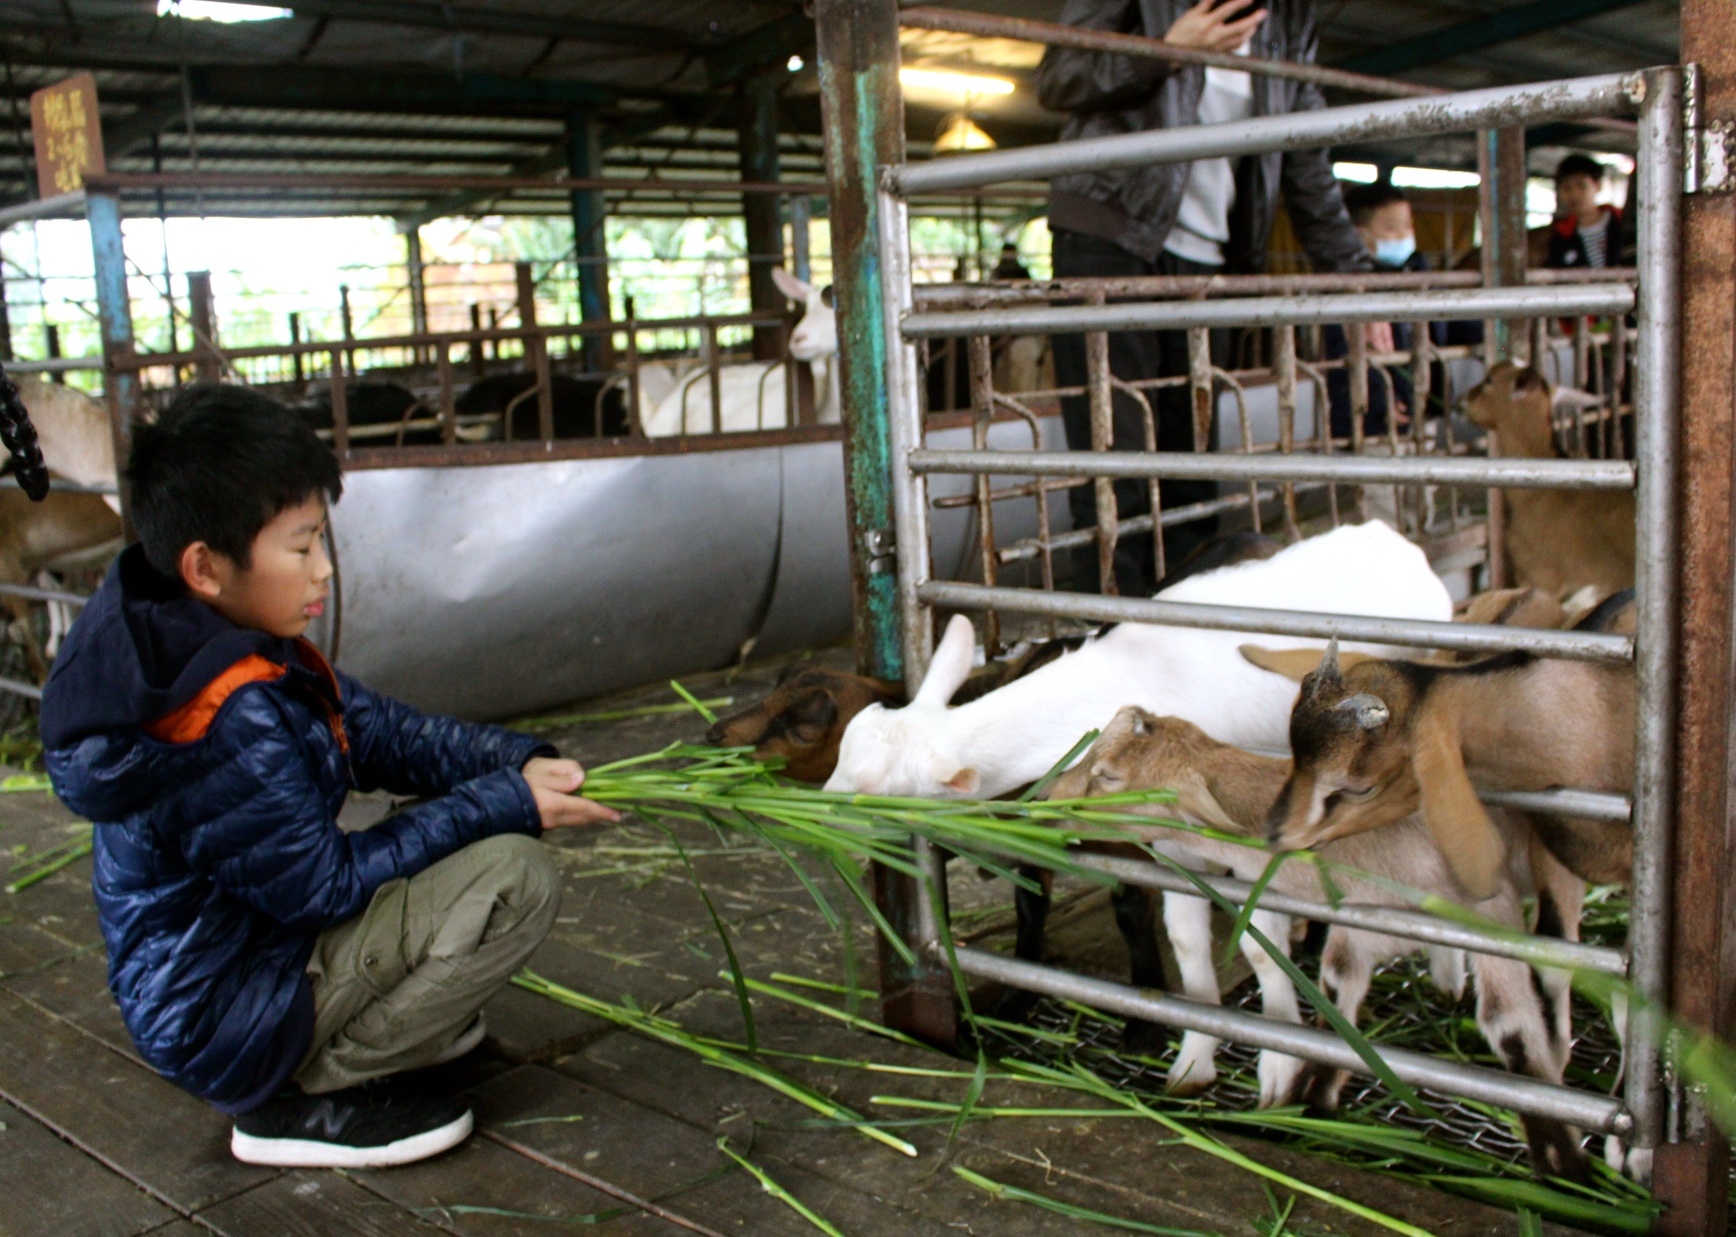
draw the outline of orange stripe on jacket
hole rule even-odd
[[[145,725],[144,730],[159,741],[181,744],[199,741],[205,737],[218,711],[234,692],[251,683],[276,681],[287,673],[286,668],[258,654],[250,654],[235,663],[214,679],[192,700],[170,713]]]

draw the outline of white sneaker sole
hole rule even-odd
[[[311,1140],[252,1136],[237,1128],[232,1132],[231,1150],[236,1159],[248,1164],[297,1168],[378,1168],[404,1165],[426,1159],[457,1146],[471,1135],[473,1128],[473,1114],[467,1110],[457,1119],[443,1126],[387,1144],[371,1147],[357,1147]]]

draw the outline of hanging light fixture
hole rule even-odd
[[[933,148],[935,154],[941,154],[991,150],[997,148],[997,143],[964,110],[950,114],[944,118],[938,128]]]

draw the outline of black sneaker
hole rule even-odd
[[[395,1094],[387,1088],[372,1084],[314,1096],[295,1092],[283,1095],[236,1119],[231,1144],[233,1156],[246,1163],[285,1167],[334,1168],[371,1168],[403,1165],[431,1157],[462,1143],[473,1130],[473,1114],[463,1102],[447,1098],[416,1098]]]

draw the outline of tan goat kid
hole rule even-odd
[[[1591,585],[1601,596],[1633,587],[1635,578],[1635,506],[1634,493],[1578,490],[1504,489],[1506,512],[1505,548],[1517,582],[1560,596]],[[1464,399],[1470,420],[1496,433],[1498,448],[1503,456],[1544,459],[1559,457],[1554,435],[1555,392],[1537,371],[1502,361]]]
[[[1131,707],[1122,708],[1082,760],[1052,785],[1051,797],[1099,795],[1134,789],[1167,788],[1178,796],[1174,805],[1154,806],[1148,811],[1250,839],[1262,837],[1268,813],[1290,774],[1290,761],[1257,755],[1213,740],[1193,724]],[[1584,885],[1535,844],[1522,819],[1498,812],[1505,856],[1487,897],[1474,903],[1464,899],[1426,827],[1413,816],[1377,833],[1350,837],[1322,848],[1320,857],[1346,870],[1333,876],[1348,901],[1400,907],[1410,904],[1385,885],[1353,876],[1358,872],[1469,904],[1481,915],[1510,929],[1526,930],[1521,891],[1538,895],[1538,931],[1577,941]],[[1559,1084],[1571,1045],[1567,976],[1545,971],[1546,1009],[1526,962],[1473,954],[1478,1026],[1506,1068]],[[1354,1024],[1377,965],[1423,948],[1414,941],[1334,925],[1328,932],[1319,974],[1322,990]],[[1191,866],[1223,869],[1246,881],[1259,877],[1271,857],[1269,851],[1154,825],[1147,840],[1165,853],[1188,855]],[[1585,1167],[1577,1133],[1559,1122],[1527,1116],[1524,1122],[1535,1166],[1543,1173],[1582,1177]],[[1335,1108],[1346,1073],[1310,1064],[1290,1072],[1294,1083],[1285,1093],[1261,1097],[1263,1105],[1301,1099],[1317,1110]],[[1301,860],[1281,866],[1271,888],[1317,902],[1327,899],[1318,868]],[[1301,1021],[1287,976],[1280,987],[1260,973],[1265,1016]],[[1288,951],[1287,920],[1266,934],[1276,948]],[[1436,984],[1453,990],[1461,975],[1442,978],[1441,951],[1434,951]],[[1267,1059],[1279,1054],[1262,1053],[1262,1079],[1268,1076]]]

